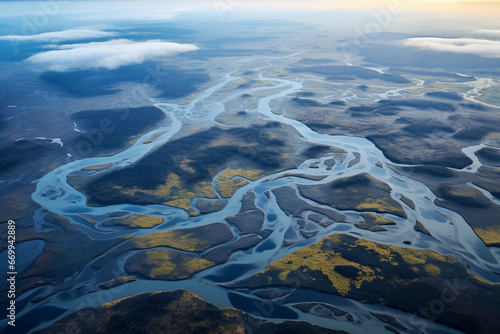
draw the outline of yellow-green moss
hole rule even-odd
[[[474,230],[477,234],[483,241],[486,245],[499,244],[500,244],[500,226],[489,226],[491,227],[481,228],[474,228]]]
[[[431,276],[435,277],[439,277],[441,273],[441,269],[436,266],[431,264],[426,264],[424,267],[424,268]]]
[[[395,222],[390,219],[382,217],[372,213],[367,213],[363,215],[365,215],[368,216],[373,219],[374,223],[381,225],[385,225],[394,224],[394,223]]]
[[[84,171],[94,171],[101,170],[109,168],[113,166],[113,164],[109,163],[105,164],[103,164],[90,166],[82,168],[81,170]]]
[[[159,246],[170,247],[186,251],[193,252],[203,251],[212,246],[212,242],[207,238],[198,238],[194,233],[183,230],[171,230],[169,231],[160,232],[147,235],[139,236],[131,241],[137,248],[141,249],[159,247]]]
[[[85,221],[95,226],[97,224],[96,221],[93,220],[89,218],[82,216],[79,217],[81,218]]]
[[[441,274],[440,263],[450,265],[459,262],[455,257],[442,255],[431,250],[418,250],[386,245],[366,240],[332,234],[321,241],[308,247],[298,250],[267,266],[265,270],[256,276],[261,276],[271,272],[266,281],[268,285],[280,284],[274,281],[276,277],[281,281],[285,282],[292,277],[294,271],[300,270],[304,272],[308,270],[320,272],[327,277],[337,292],[341,295],[346,296],[354,289],[360,289],[364,282],[368,283],[374,280],[384,280],[384,271],[372,269],[371,265],[365,260],[348,260],[352,258],[345,252],[354,252],[375,253],[379,256],[377,262],[384,263],[387,268],[393,268],[402,265],[421,275],[428,275],[438,278]],[[358,269],[358,274],[350,278],[344,276],[334,269],[338,266],[349,266]],[[398,284],[405,284],[398,278],[393,276],[392,281]],[[309,284],[317,279],[311,276]],[[371,254],[369,258],[374,258]],[[402,258],[403,263],[399,262]]]
[[[162,133],[158,133],[151,136],[145,140],[144,141],[143,143],[146,144],[152,143],[153,142],[164,134],[166,132],[160,132]]]
[[[375,272],[370,267],[361,265],[358,263],[343,258],[341,254],[330,251],[326,252],[322,250],[322,243],[325,241],[336,243],[340,242],[338,235],[330,235],[321,242],[295,252],[276,262],[269,265],[265,270],[276,270],[280,271],[278,278],[281,280],[285,280],[290,272],[296,270],[301,266],[305,266],[310,269],[320,271],[329,278],[332,284],[341,295],[345,295],[353,288],[359,288],[364,281],[372,281],[376,276]],[[345,277],[334,270],[335,266],[341,266],[345,266],[349,265],[359,269],[360,275],[355,279],[350,279]]]
[[[225,169],[219,176],[216,181],[218,189],[222,197],[228,198],[232,197],[237,190],[242,187],[249,183],[247,181],[240,178],[235,178],[236,176],[240,176],[249,180],[256,180],[262,175],[263,171],[255,169],[245,170],[247,169]]]
[[[161,204],[181,208],[187,211],[192,210],[190,202],[193,197],[202,197],[213,198],[217,196],[210,182],[205,181],[198,183],[190,190],[183,188],[182,182],[179,176],[174,173],[170,173],[167,178],[164,184],[160,185],[155,189],[151,190],[143,189],[136,187],[128,188],[124,188],[117,186],[113,187],[118,191],[129,196],[134,196],[136,192],[140,192],[159,197],[164,198],[166,201]],[[184,160],[185,166],[186,169],[190,168],[187,164],[188,160]]]
[[[386,201],[390,199],[387,197],[383,197],[385,198],[372,199],[374,198],[367,198],[365,202],[360,204],[355,207],[359,210],[374,210],[380,212],[405,213],[404,212],[401,208],[395,207],[391,205]]]
[[[188,278],[199,272],[215,265],[216,263],[202,259],[190,254],[185,254],[169,250],[162,249],[158,250],[150,251],[140,254],[144,265],[140,265],[141,268],[140,273],[152,279],[168,279],[179,280]],[[146,271],[150,269],[149,273]]]

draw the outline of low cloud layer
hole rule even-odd
[[[114,36],[117,34],[112,32],[107,32],[99,30],[85,29],[72,29],[68,30],[42,33],[34,35],[16,35],[0,36],[0,40],[6,40],[22,42],[47,42],[54,43],[87,39],[105,38]]]
[[[142,42],[138,42],[125,39],[118,39],[104,42],[95,42],[83,44],[59,45],[56,50],[39,53],[30,57],[27,61],[33,64],[38,65],[54,71],[66,71],[78,69],[89,69],[96,68],[115,69],[123,66],[142,63],[146,61],[158,59],[170,55],[185,52],[197,50],[198,46],[191,44],[184,44],[174,43],[158,40],[151,40]]]
[[[419,47],[417,48],[443,52],[448,52],[468,54],[478,55],[479,56],[500,58],[500,41],[496,41],[484,39],[462,38],[432,38],[414,38],[405,40],[403,44],[410,46]]]

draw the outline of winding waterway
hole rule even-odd
[[[241,78],[234,74],[236,70],[221,77],[221,82],[204,91],[189,104],[155,103],[172,120],[170,124],[147,133],[128,149],[110,157],[87,158],[69,163],[52,171],[39,180],[32,199],[49,211],[67,217],[79,228],[93,239],[108,239],[130,234],[141,235],[170,229],[192,227],[211,224],[239,212],[243,196],[250,190],[256,194],[255,204],[268,214],[264,225],[274,231],[262,244],[249,250],[234,253],[228,262],[211,268],[183,281],[154,281],[142,279],[110,290],[104,293],[96,291],[96,286],[109,278],[104,272],[116,271],[125,275],[123,264],[134,252],[129,252],[116,258],[98,272],[91,267],[92,262],[72,280],[68,287],[38,303],[32,303],[31,299],[43,292],[48,291],[48,287],[40,287],[25,293],[18,299],[23,308],[18,314],[19,319],[38,319],[40,324],[35,328],[41,328],[61,317],[83,307],[94,306],[143,292],[178,289],[187,289],[219,307],[233,306],[266,318],[285,319],[299,319],[330,328],[345,330],[352,333],[384,332],[384,325],[369,312],[389,313],[410,329],[415,328],[409,314],[378,305],[368,305],[344,298],[307,290],[296,289],[288,296],[261,308],[263,301],[254,296],[234,291],[217,284],[232,282],[263,270],[269,264],[300,248],[310,245],[333,233],[350,233],[355,231],[358,237],[385,244],[401,246],[402,240],[409,240],[415,249],[431,249],[443,254],[457,256],[475,274],[484,279],[496,283],[500,282],[500,276],[494,273],[500,271],[500,255],[488,248],[459,214],[434,204],[435,196],[424,184],[397,174],[389,167],[398,165],[388,160],[368,139],[345,136],[334,136],[316,133],[301,122],[273,113],[271,105],[302,89],[302,82],[266,77],[264,70],[267,66],[253,67],[261,71],[255,78],[272,82],[275,86],[250,88],[221,98],[217,94],[231,82]],[[187,123],[208,127],[216,124],[215,118],[225,110],[225,104],[245,94],[269,91],[269,95],[259,99],[252,112],[263,118],[292,126],[306,142],[337,147],[347,152],[347,159],[339,161],[329,170],[321,158],[306,161],[293,171],[288,170],[253,181],[241,188],[229,200],[222,211],[191,218],[184,210],[161,205],[135,205],[125,204],[102,207],[88,207],[84,195],[67,184],[66,176],[89,166],[110,164],[115,168],[132,164],[156,148],[168,142]],[[286,232],[292,225],[292,220],[278,205],[273,195],[267,196],[271,190],[283,186],[291,186],[321,184],[365,172],[388,184],[393,190],[391,196],[403,206],[408,217],[404,219],[390,214],[380,214],[395,221],[397,225],[387,227],[388,231],[382,234],[358,229],[352,224],[359,218],[360,213],[353,211],[340,211],[351,224],[334,224],[320,231],[316,236],[289,247],[282,247]],[[153,229],[131,231],[103,229],[85,224],[78,215],[85,214],[100,216],[118,211],[124,211],[165,218],[165,223]],[[291,304],[299,302],[319,301],[335,305],[350,313],[358,323],[317,317],[297,311]],[[463,149],[475,162],[463,170],[474,174],[481,165],[474,153],[480,146]],[[456,331],[420,318],[430,331],[452,333]],[[288,176],[291,172],[326,177],[320,181]],[[413,228],[418,219],[434,237],[417,232]],[[235,68],[253,69],[247,64],[256,59],[232,63]],[[402,202],[401,195],[416,203],[414,210]],[[150,144],[144,141],[154,135],[160,136]],[[384,98],[394,95],[396,91],[389,89]],[[311,163],[318,161],[319,168],[310,168]],[[34,219],[40,222],[44,216],[38,213]],[[356,155],[360,156],[359,162],[355,163]],[[231,228],[238,238],[238,230]],[[264,59],[271,64],[274,59]]]

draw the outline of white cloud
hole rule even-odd
[[[404,41],[405,45],[417,47],[419,48],[442,52],[448,52],[470,54],[487,57],[500,57],[500,41],[496,41],[484,39],[462,38],[432,38],[412,38]]]
[[[42,33],[34,35],[16,35],[0,36],[0,40],[4,40],[17,41],[21,42],[24,41],[31,42],[29,41],[40,42],[48,42],[55,43],[74,40],[102,38],[115,36],[116,33],[90,29],[71,29],[69,30],[59,31]]]
[[[53,50],[39,53],[28,58],[27,61],[33,64],[43,66],[51,70],[58,71],[66,71],[76,69],[87,69],[96,68],[115,69],[121,66],[136,64],[151,60],[159,59],[166,56],[178,53],[197,50],[198,46],[191,44],[185,44],[173,43],[160,40],[152,40],[141,42],[133,41],[125,39],[117,39],[104,42],[94,42],[83,44],[74,44],[57,46],[57,50]]]

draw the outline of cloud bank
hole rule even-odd
[[[107,32],[99,30],[85,29],[70,29],[68,30],[42,33],[34,35],[16,35],[0,36],[0,40],[6,40],[22,42],[24,41],[29,42],[46,42],[55,43],[67,41],[86,39],[104,38],[111,37],[117,34],[112,32]]]
[[[423,49],[431,50],[441,52],[451,52],[456,53],[471,54],[486,57],[491,57],[500,58],[500,41],[496,41],[484,39],[462,38],[432,38],[412,38],[404,41],[405,45],[417,47]]]
[[[133,41],[125,39],[118,39],[104,42],[94,42],[83,44],[74,44],[57,46],[57,50],[53,50],[36,54],[26,60],[33,64],[42,66],[54,71],[66,71],[78,69],[82,69],[103,68],[112,70],[123,66],[137,64],[151,60],[159,59],[166,56],[184,52],[193,51],[199,49],[196,45],[190,44],[183,44],[168,42],[160,40],[152,40],[141,42]]]

